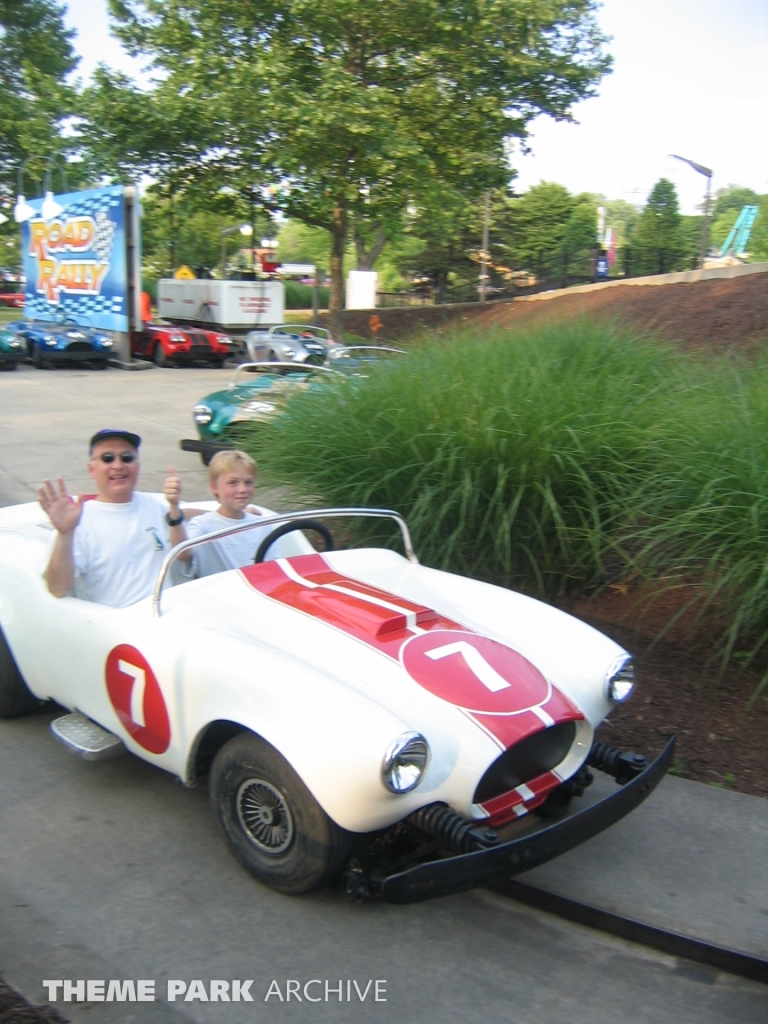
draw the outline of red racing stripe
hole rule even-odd
[[[527,736],[557,722],[582,720],[584,715],[521,654],[424,606],[336,572],[319,553],[267,562],[238,570],[248,585],[281,604],[313,617],[352,636],[391,659],[399,662],[415,682],[465,712],[503,751]],[[548,789],[561,781],[552,775]]]

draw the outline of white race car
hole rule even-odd
[[[53,535],[46,517],[35,503],[0,509],[0,718],[24,714],[50,699],[72,711],[51,726],[68,745],[91,759],[127,750],[192,785],[207,773],[214,808],[231,851],[259,880],[285,893],[300,893],[342,873],[348,894],[405,903],[466,889],[528,869],[582,842],[626,814],[653,790],[672,760],[674,739],[654,762],[592,742],[595,728],[632,689],[631,657],[608,637],[554,608],[511,591],[419,565],[404,520],[388,510],[336,509],[275,515],[266,511],[258,526],[275,525],[249,566],[171,586],[179,551],[247,527],[242,525],[179,545],[167,557],[153,596],[122,610],[49,594],[41,577]],[[386,517],[400,528],[406,557],[383,548],[315,552],[301,532],[350,515]],[[590,781],[588,766],[610,773],[622,785],[598,803],[533,831],[516,824],[541,805],[565,804]],[[280,534],[283,557],[263,562],[268,547]]]

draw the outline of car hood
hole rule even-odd
[[[604,635],[548,606],[508,591],[413,564],[390,551],[370,549],[280,559],[227,573],[219,579],[214,600],[234,636],[281,650],[302,671],[333,679],[373,700],[425,735],[482,733],[497,752],[548,726],[569,721],[598,724],[609,710],[608,702],[595,697],[621,649]],[[164,599],[173,612],[183,603],[183,588]],[[561,642],[553,651],[553,635]]]
[[[295,374],[290,377],[274,374],[260,375],[257,381],[232,387],[206,396],[200,403],[209,407],[214,415],[210,424],[199,431],[203,437],[220,433],[237,418],[247,420],[271,419],[275,415],[285,410],[290,399],[297,390],[305,390],[312,385],[308,384],[306,376],[302,374]],[[248,405],[252,402],[265,402],[276,407],[272,409],[259,411],[248,411]]]

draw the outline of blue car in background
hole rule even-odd
[[[13,321],[4,328],[26,342],[26,356],[40,369],[50,365],[73,362],[86,362],[98,369],[106,369],[113,349],[113,341],[107,333],[79,323],[73,318],[68,317],[54,321],[28,320]]]

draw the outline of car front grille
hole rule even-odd
[[[195,355],[205,355],[210,354],[212,350],[212,346],[204,331],[192,329],[186,329],[186,332],[191,342],[191,346],[189,350],[190,354]]]
[[[66,350],[68,352],[90,352],[94,350],[92,344],[86,341],[79,341],[68,344]]]
[[[483,803],[543,774],[560,764],[566,757],[574,741],[576,730],[575,722],[566,722],[553,725],[527,737],[503,753],[487,770],[476,789],[473,802]]]

